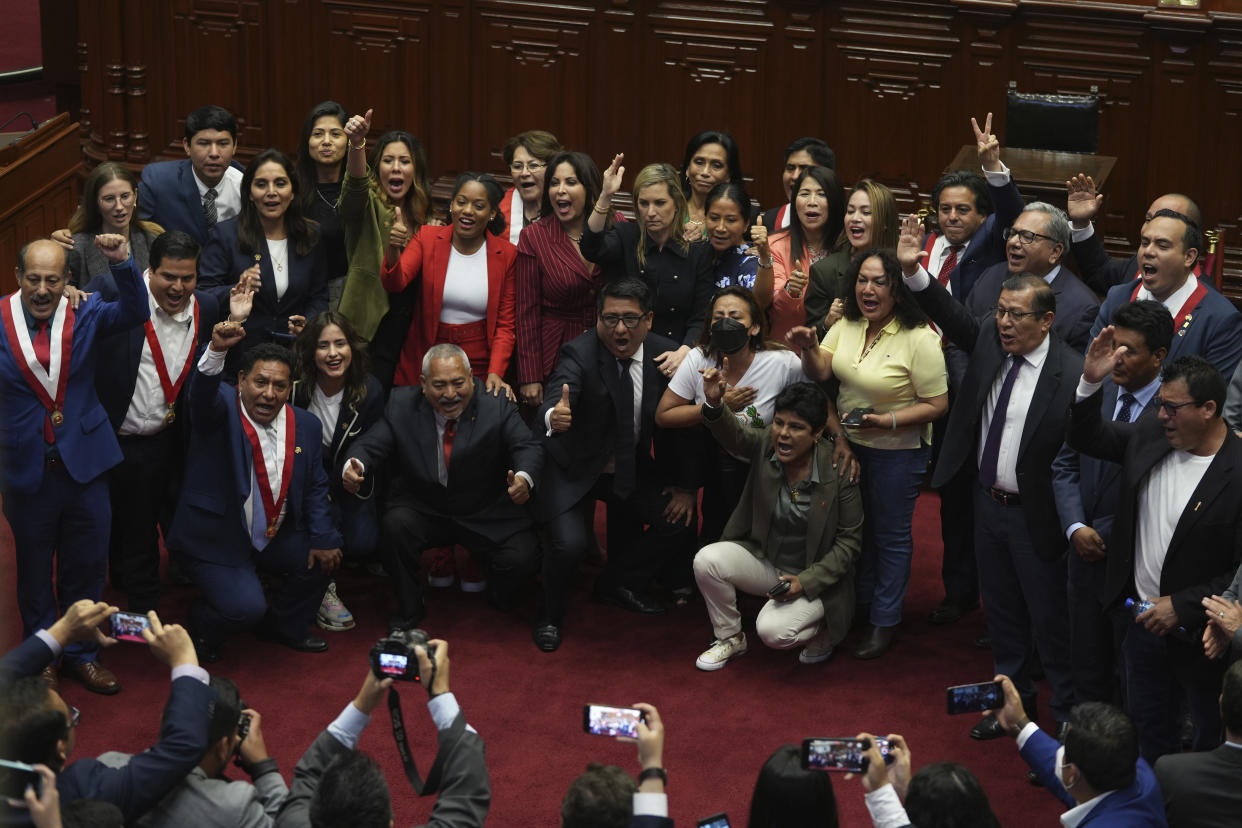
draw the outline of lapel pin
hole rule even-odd
[[[303,449],[299,446],[295,446],[294,453],[297,454],[301,454]]]

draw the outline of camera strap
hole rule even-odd
[[[465,717],[460,712],[446,731],[439,736],[439,744],[435,759],[425,779],[420,776],[408,745],[399,695],[394,687],[389,687],[388,706],[391,716],[394,739],[408,780],[414,791],[420,796],[426,796],[434,793],[438,790],[442,774],[444,756],[449,754],[466,729]]]

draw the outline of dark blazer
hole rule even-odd
[[[1100,303],[1095,294],[1076,276],[1063,265],[1051,284],[1056,300],[1056,316],[1052,329],[1069,345],[1075,349],[1084,352],[1090,343],[1090,332],[1099,310]],[[986,269],[980,276],[965,302],[968,309],[977,317],[990,313],[997,305],[1003,283],[1010,275],[1007,262],[1001,262]]]
[[[345,453],[356,439],[366,432],[383,414],[385,403],[383,389],[378,380],[368,374],[365,379],[366,385],[366,395],[362,400],[342,407],[335,424],[320,423],[322,427],[333,429],[330,447],[323,455],[323,461],[330,489],[334,500],[345,494],[342,482],[342,469],[345,461],[350,455]],[[289,402],[297,408],[308,409],[313,393],[313,382],[296,381]]]
[[[575,506],[590,491],[613,455],[617,444],[616,399],[621,392],[616,359],[600,340],[593,328],[563,346],[559,363],[545,386],[545,398],[533,425],[538,435],[546,435],[546,413],[561,400],[562,386],[568,383],[573,421],[570,430],[542,438],[547,459],[544,484],[534,495],[535,516],[543,523]],[[644,339],[642,410],[634,413],[642,420],[636,447],[636,488],[663,488],[680,479],[674,439],[684,439],[684,432],[669,434],[655,425],[654,412],[669,382],[654,362],[655,356],[678,347],[673,341],[649,332]]]
[[[532,524],[525,508],[512,502],[507,493],[507,470],[524,471],[533,479],[536,493],[542,488],[543,454],[539,442],[524,424],[516,405],[503,396],[495,397],[485,391],[483,382],[475,378],[472,398],[460,417],[452,449],[447,488],[439,483],[440,448],[434,410],[419,386],[394,388],[382,417],[344,453],[334,473],[339,478],[344,462],[352,456],[364,464],[368,477],[378,468],[386,466],[402,483],[393,496],[401,503],[411,500],[420,513],[452,519],[498,544]]]
[[[117,301],[107,301],[101,296],[88,296],[75,313],[62,425],[55,429],[55,444],[67,472],[77,483],[89,482],[121,461],[122,457],[113,429],[107,427],[108,417],[96,393],[97,340],[142,324],[150,316],[143,279],[131,260],[111,269],[119,289]],[[22,354],[13,352],[5,324],[0,317],[0,492],[34,493],[41,484],[44,472],[43,428],[47,412],[26,381],[17,364]],[[20,306],[14,315],[15,326],[27,324]],[[10,302],[7,295],[0,302]]]
[[[233,566],[248,563],[255,552],[244,519],[244,503],[250,492],[252,457],[250,444],[242,428],[237,389],[221,384],[223,373],[205,377],[195,368],[191,376],[188,402],[191,419],[191,437],[185,475],[167,546],[196,558]],[[327,480],[322,460],[322,432],[318,419],[302,409],[292,408],[286,425],[295,425],[295,453],[286,503],[287,513],[280,530],[281,535],[294,534],[293,543],[319,549],[339,548],[342,540],[330,517]]]
[[[1229,300],[1209,286],[1205,294],[1181,327],[1176,329],[1166,362],[1188,354],[1200,355],[1213,364],[1229,383],[1242,357],[1242,316]],[[1090,332],[1091,340],[1106,326],[1110,324],[1116,308],[1130,302],[1136,289],[1142,283],[1132,280],[1109,289]]]
[[[159,224],[165,231],[180,230],[189,234],[201,245],[207,245],[209,235],[203,214],[202,203],[190,159],[186,159],[148,164],[143,168],[138,193],[138,218]],[[232,167],[243,169],[239,163],[233,162]]]
[[[1052,482],[1051,465],[1064,440],[1068,405],[1073,401],[1083,363],[1081,354],[1050,332],[1048,354],[1038,378],[1024,424],[1016,466],[1023,513],[1036,553],[1046,560],[1057,560],[1066,550],[1066,540],[1060,531]],[[927,289],[913,293],[920,306],[954,344],[971,355],[960,394],[950,411],[944,439],[933,476],[933,487],[947,485],[963,467],[977,471],[977,448],[983,415],[991,388],[1008,355],[1001,347],[994,316],[978,321],[933,278]]]
[[[1171,539],[1161,573],[1160,594],[1170,596],[1181,625],[1185,627],[1194,643],[1184,644],[1170,637],[1170,655],[1180,654],[1181,668],[1188,670],[1210,666],[1198,642],[1203,629],[1201,598],[1220,593],[1228,586],[1242,559],[1242,487],[1237,484],[1242,469],[1242,441],[1227,429],[1226,438],[1188,502]],[[1070,445],[1085,454],[1122,465],[1118,509],[1109,551],[1104,600],[1107,606],[1135,596],[1134,575],[1136,524],[1141,505],[1138,500],[1143,485],[1154,466],[1172,451],[1158,418],[1143,418],[1131,429],[1101,418],[1101,391],[1073,405],[1070,414]]]
[[[1011,173],[1010,179],[1006,185],[999,187],[989,185],[994,210],[971,238],[958,258],[958,262],[949,278],[953,296],[961,302],[970,295],[976,283],[986,269],[1006,259],[1002,231],[1011,225],[1024,208],[1024,202]],[[932,233],[925,241],[925,247],[929,250],[933,240],[938,234]],[[937,273],[931,273],[932,278],[936,279]]]
[[[114,430],[120,429],[132,399],[142,354],[146,341],[145,326],[138,325],[102,339],[97,346],[101,357],[96,375],[96,388],[101,403],[104,407]],[[213,324],[228,316],[227,307],[222,315],[215,296],[205,290],[195,290],[195,297],[199,307],[198,345],[195,360],[210,341]],[[118,296],[115,280],[108,274],[95,277],[91,284],[91,291],[97,291],[106,301],[114,301]],[[183,410],[189,384],[188,377],[177,398],[178,409]]]
[[[1155,774],[1163,793],[1166,814],[1170,828],[1189,828],[1193,826],[1224,826],[1236,824],[1242,812],[1242,749],[1223,744],[1213,750],[1194,753],[1167,754],[1156,761]]]

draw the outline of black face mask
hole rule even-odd
[[[747,326],[731,318],[722,318],[713,322],[711,328],[711,343],[714,348],[724,354],[734,354],[746,347],[750,339],[750,334]]]

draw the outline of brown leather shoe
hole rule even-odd
[[[877,658],[883,655],[891,645],[895,636],[896,626],[871,626],[861,644],[854,652],[855,657],[862,660],[867,660]]]
[[[50,664],[41,671],[41,677],[47,684],[50,689],[58,692],[59,688],[57,670],[55,664]]]
[[[115,675],[97,661],[79,663],[62,662],[60,672],[80,681],[89,691],[105,695],[112,695],[120,692],[121,687]]]

